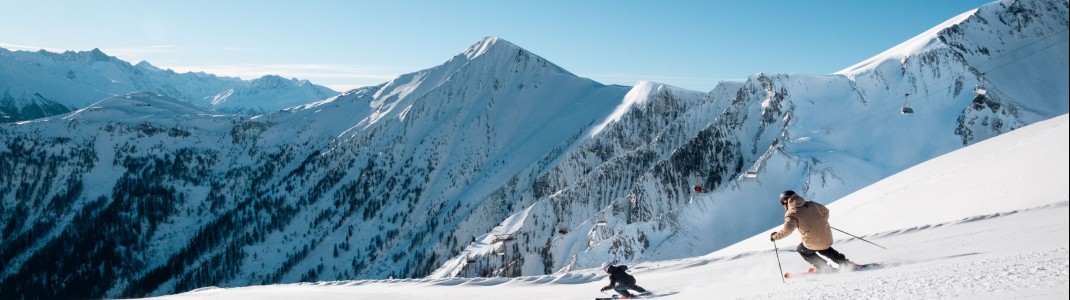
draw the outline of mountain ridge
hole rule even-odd
[[[83,108],[100,100],[135,92],[153,92],[224,112],[242,114],[260,114],[322,99],[338,94],[330,89],[297,79],[286,80],[276,76],[266,76],[248,81],[232,77],[221,77],[201,72],[177,73],[171,70],[162,70],[144,61],[135,65],[104,53],[100,49],[55,53],[42,50],[32,52],[22,51],[11,51],[4,49],[0,54],[0,88],[4,93],[0,101],[0,120],[7,122],[28,120],[61,114]]]

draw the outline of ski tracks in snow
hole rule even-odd
[[[767,295],[772,298],[821,299],[915,299],[980,298],[985,297],[1004,298],[999,295],[1006,292],[1006,297],[1021,296],[1023,290],[1029,290],[1032,295],[1039,298],[1064,299],[1067,292],[1070,264],[1068,247],[981,260],[947,264],[937,264],[901,271],[880,272],[876,270],[867,274],[873,274],[860,279],[848,278],[823,279],[832,277],[826,276],[800,284],[805,286]],[[849,281],[845,284],[836,284],[831,281]]]
[[[872,257],[887,257],[889,267],[881,269],[801,278],[780,289],[775,289],[760,295],[751,295],[759,298],[786,299],[992,299],[1019,298],[1066,299],[1070,293],[1070,253],[1067,202],[1060,202],[1040,207],[966,218],[955,221],[874,235],[882,237],[882,241],[890,250],[874,250],[852,245],[847,253],[853,259]]]

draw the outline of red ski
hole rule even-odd
[[[803,272],[794,272],[784,273],[784,278],[788,279],[797,277],[801,277],[807,275],[816,274],[816,268],[809,268],[807,271]]]

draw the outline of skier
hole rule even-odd
[[[623,265],[619,266],[614,266],[608,263],[603,263],[602,269],[609,274],[609,284],[599,290],[603,292],[612,288],[621,295],[621,299],[628,299],[634,296],[627,290],[634,290],[640,293],[637,295],[648,295],[652,293],[641,287],[636,285],[636,279],[631,275],[626,273],[627,267]]]
[[[829,211],[825,206],[815,202],[806,200],[790,189],[780,194],[780,201],[786,210],[784,224],[781,230],[771,233],[770,241],[780,240],[788,236],[798,227],[802,240],[796,250],[806,261],[813,265],[818,273],[832,272],[837,270],[828,264],[819,254],[833,261],[838,265],[840,270],[851,270],[856,268],[856,264],[849,260],[842,254],[831,247],[833,241],[831,227],[828,222]]]

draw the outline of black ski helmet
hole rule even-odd
[[[797,194],[792,190],[786,190],[780,194],[779,200],[783,203],[784,202],[788,199]]]

